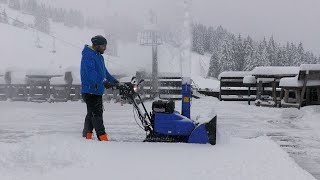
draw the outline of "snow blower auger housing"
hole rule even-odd
[[[143,79],[138,84],[134,76],[131,82],[118,85],[116,88],[119,89],[121,98],[128,101],[133,105],[139,119],[143,128],[146,132],[145,142],[182,142],[189,143],[206,144],[208,143],[212,145],[216,145],[216,132],[217,116],[215,116],[211,119],[205,123],[199,123],[191,119],[190,118],[190,102],[188,102],[191,96],[190,87],[183,86],[182,95],[183,93],[182,102],[182,114],[181,114],[175,110],[175,105],[174,101],[169,101],[157,100],[152,103],[152,112],[148,113],[142,100],[139,94],[139,87]],[[141,111],[140,105],[141,105],[144,111]],[[184,90],[188,91],[190,92],[185,92]],[[187,93],[187,96],[183,95]],[[138,104],[138,99],[140,104]]]

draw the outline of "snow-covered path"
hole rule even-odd
[[[246,102],[217,102],[214,107],[218,113],[220,125],[220,129],[234,137],[251,138],[262,136],[269,136],[287,152],[301,167],[305,169],[318,179],[320,179],[320,106],[312,106],[304,107],[300,110],[294,108],[284,109],[264,107],[248,106]]]
[[[270,180],[274,179],[303,180],[314,179],[311,175],[302,169],[275,143],[270,140],[267,136],[274,138],[279,134],[283,133],[288,140],[283,143],[293,143],[290,138],[301,140],[296,143],[300,148],[288,146],[294,152],[305,153],[306,157],[317,157],[317,137],[310,125],[320,125],[306,117],[312,114],[320,113],[316,108],[304,109],[304,116],[288,119],[289,116],[294,116],[296,112],[287,112],[283,109],[260,108],[253,106],[248,106],[243,103],[221,102],[214,98],[206,97],[192,101],[192,112],[193,118],[206,119],[209,111],[214,107],[218,115],[218,122],[219,134],[217,146],[186,144],[141,143],[144,133],[135,123],[132,113],[132,105],[122,105],[111,103],[105,103],[105,124],[111,139],[121,142],[99,142],[95,140],[86,140],[81,137],[81,133],[85,111],[85,105],[80,102],[54,103],[0,102],[0,169],[1,179],[22,179],[26,180],[33,179],[87,179],[92,178],[123,179],[182,179],[186,180],[197,179],[228,179],[251,180],[263,179]],[[180,104],[176,102],[176,106],[179,110]],[[150,108],[150,102],[145,105]],[[275,142],[282,142],[280,139]]]

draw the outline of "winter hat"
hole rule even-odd
[[[94,37],[91,39],[92,44],[95,45],[106,45],[107,44],[107,40],[102,36],[100,35],[98,35]]]

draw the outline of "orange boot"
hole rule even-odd
[[[92,133],[87,133],[86,135],[86,139],[92,139],[92,137],[93,133],[91,132]]]
[[[102,134],[104,135],[100,135],[99,138],[100,141],[108,141],[108,135],[106,134]]]

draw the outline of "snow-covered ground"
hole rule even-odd
[[[86,140],[81,137],[81,133],[85,111],[85,104],[80,102],[54,103],[0,102],[1,115],[0,122],[0,169],[1,179],[22,179],[27,180],[42,179],[86,179],[90,178],[121,179],[176,179],[202,179],[273,180],[314,179],[308,172],[299,167],[279,145],[271,140],[275,137],[283,137],[283,143],[294,144],[297,148],[289,147],[293,152],[302,153],[306,156],[319,158],[319,144],[317,131],[320,127],[318,120],[320,116],[319,107],[308,107],[301,110],[302,116],[294,110],[266,108],[251,106],[242,103],[226,102],[221,102],[214,98],[204,97],[192,102],[192,117],[199,120],[208,118],[207,116],[214,109],[218,115],[218,142],[217,146],[188,144],[142,143],[144,132],[135,124],[131,105],[122,106],[113,102],[103,104],[106,110],[104,114],[105,124],[112,141],[108,142],[100,142],[96,140]],[[178,101],[175,105],[179,111],[180,104]],[[150,107],[151,103],[147,102],[145,106]]]

